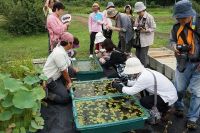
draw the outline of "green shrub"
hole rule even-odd
[[[30,34],[34,34],[40,32],[44,32],[45,30],[44,26],[45,24],[44,22],[45,18],[42,11],[43,3],[39,0],[9,0],[5,1],[1,1],[0,4],[0,9],[3,9],[3,11],[1,11],[6,18],[7,20],[6,28],[12,33],[20,35],[21,34],[26,34],[24,35]]]

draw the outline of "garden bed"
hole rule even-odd
[[[138,102],[134,97],[128,96],[116,96],[112,97],[106,97],[86,99],[74,100],[73,102],[73,106],[74,110],[73,111],[77,130],[78,130],[84,133],[103,133],[101,132],[108,133],[113,132],[118,133],[133,130],[131,129],[136,129],[143,128],[144,126],[144,122],[149,116],[147,112],[140,106]]]

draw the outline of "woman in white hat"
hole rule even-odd
[[[143,66],[138,58],[134,57],[130,58],[126,61],[126,65],[124,71],[125,74],[129,75],[129,76],[131,80],[128,80],[127,85],[128,86],[125,86],[121,83],[113,81],[112,86],[122,93],[125,93],[130,95],[134,95],[144,90],[146,90],[150,93],[154,93],[154,86],[155,84],[154,75],[157,82],[157,107],[159,111],[160,112],[165,113],[168,111],[169,107],[170,106],[176,102],[178,98],[177,94],[176,89],[170,80],[160,73],[156,71],[148,69]],[[141,105],[148,109],[151,109],[154,105],[154,95],[149,95],[151,96],[146,96],[140,99]]]
[[[105,39],[106,39],[102,33],[103,32],[98,32],[95,37],[95,42],[94,40],[95,48],[95,53],[98,58],[100,58],[104,55],[102,54],[105,53],[105,49],[102,48],[102,44]]]
[[[146,7],[143,2],[136,2],[135,7],[134,13],[135,11],[138,15],[135,22],[135,26],[137,30],[140,34],[137,35],[139,35],[138,40],[139,38],[140,46],[138,47],[136,47],[136,55],[140,60],[142,64],[146,67],[147,65],[147,55],[149,48],[149,46],[153,44],[154,40],[154,32],[156,28],[156,24],[154,20],[153,16],[148,13],[147,14]]]

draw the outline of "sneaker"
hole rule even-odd
[[[183,118],[184,116],[184,111],[182,110],[175,110],[175,115],[178,117]]]
[[[187,128],[193,130],[197,129],[197,125],[198,126],[196,122],[188,120],[186,126]]]
[[[89,58],[93,58],[93,56],[94,55],[90,54]]]

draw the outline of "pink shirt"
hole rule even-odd
[[[100,21],[95,20],[95,17],[96,13],[94,12],[90,14],[89,17],[88,24],[89,32],[101,32],[102,31],[102,27],[103,21],[104,20]],[[98,13],[102,14],[102,18],[103,18],[103,14],[99,12]]]
[[[52,14],[48,16],[47,21],[47,28],[49,32],[50,37],[51,51],[54,47],[55,43],[58,43],[60,40],[61,35],[67,30],[67,25],[62,23],[58,16],[54,13],[52,13]]]

